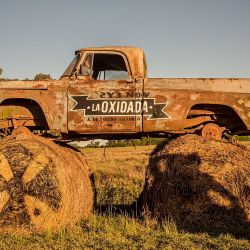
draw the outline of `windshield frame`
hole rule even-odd
[[[77,66],[81,57],[81,53],[80,52],[76,52],[75,56],[64,72],[61,77],[68,77],[72,76],[75,71],[77,70]]]

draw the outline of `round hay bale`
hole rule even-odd
[[[62,147],[47,139],[23,134],[15,137],[14,136],[0,141],[0,229],[22,227],[26,229],[39,230],[54,230],[66,225],[73,224],[81,218],[87,216],[91,213],[93,206],[93,192],[89,176],[89,170],[87,166],[85,158],[79,153],[71,149]]]
[[[223,141],[209,140],[196,135],[185,135],[167,143],[160,145],[152,152],[146,172],[146,177],[144,189],[140,197],[140,201],[142,205],[144,212],[153,216],[161,220],[172,218],[180,228],[188,228],[194,230],[216,230],[230,232],[246,232],[250,233],[250,152],[246,147]]]

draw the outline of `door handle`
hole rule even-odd
[[[125,79],[117,81],[120,83],[134,83],[136,82],[132,79],[128,79],[124,80]]]
[[[127,78],[126,83],[134,83],[134,80],[132,79],[128,79]]]

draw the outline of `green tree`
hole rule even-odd
[[[35,75],[34,80],[52,80],[52,76],[51,78],[50,74],[39,73]]]

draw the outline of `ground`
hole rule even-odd
[[[126,207],[136,201],[143,187],[144,173],[147,163],[149,155],[154,146],[137,146],[136,148],[132,147],[112,148],[87,148],[83,150],[89,165],[93,168],[95,179],[97,205],[93,215],[89,219],[80,221],[77,225],[63,229],[56,233],[51,232],[41,233],[28,233],[22,234],[22,232],[5,233],[0,235],[0,249],[108,249],[198,249],[250,249],[250,242],[246,239],[237,239],[228,234],[213,236],[206,233],[198,233],[194,234],[187,232],[178,231],[173,221],[167,221],[159,225],[152,219],[143,220],[134,213],[127,212]]]

